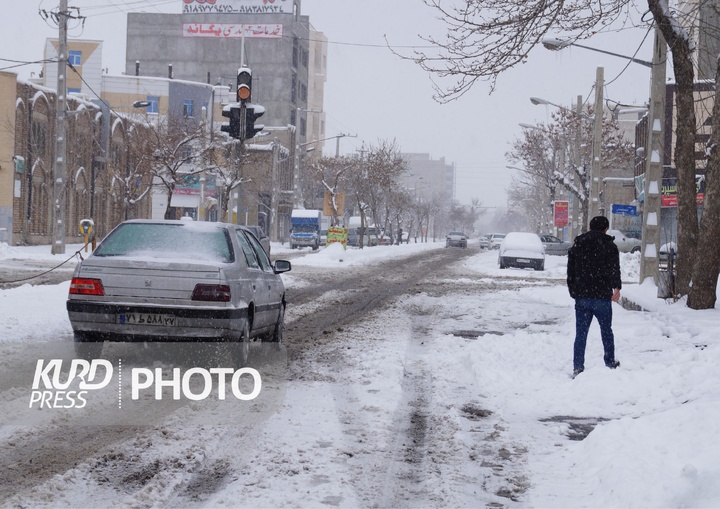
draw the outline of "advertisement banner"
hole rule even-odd
[[[292,14],[293,10],[293,0],[183,0],[183,14]]]
[[[564,227],[568,226],[569,220],[569,201],[554,201],[554,226],[559,227]]]
[[[283,24],[276,23],[270,24],[246,24],[202,23],[183,23],[183,37],[216,38],[248,38],[282,39],[284,32],[284,28]]]
[[[337,227],[332,227],[328,229],[327,238],[327,245],[329,245],[336,242],[341,243],[345,247],[347,246],[348,230],[347,228]]]
[[[176,187],[174,191],[174,195],[195,195],[199,196],[201,193],[201,174],[195,174],[193,175],[186,175]],[[204,197],[214,197],[216,194],[216,180],[214,176],[205,176]]]
[[[678,200],[677,197],[677,178],[662,178],[661,207],[677,207]],[[696,175],[696,202],[699,206],[703,204],[704,198],[705,181],[704,176]]]
[[[333,216],[332,197],[331,193],[326,191],[324,196],[323,211],[323,215],[328,216]],[[345,193],[336,193],[334,199],[335,197],[335,204],[337,208],[337,215],[340,216],[344,214],[344,205]]]

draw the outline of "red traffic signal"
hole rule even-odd
[[[250,69],[246,67],[238,69],[237,80],[237,102],[247,102],[251,100],[252,74]]]

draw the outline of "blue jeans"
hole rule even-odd
[[[609,367],[615,362],[614,351],[614,337],[612,329],[612,305],[611,300],[607,299],[585,298],[577,298],[575,302],[576,328],[576,335],[574,345],[574,369],[584,369],[585,354],[588,331],[593,318],[596,318],[600,327],[601,334],[604,350],[604,357],[605,365]]]

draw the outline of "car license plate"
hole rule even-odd
[[[518,258],[516,261],[519,263],[530,263],[530,260],[528,259]]]
[[[138,325],[147,325],[170,326],[174,326],[176,323],[176,317],[168,314],[142,313],[122,313],[117,315],[117,324]]]

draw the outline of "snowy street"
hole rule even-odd
[[[652,288],[636,285],[640,255],[622,254],[623,295],[647,310],[639,313],[613,305],[617,358],[623,363],[616,371],[604,368],[598,324],[590,327],[585,372],[572,381],[573,303],[565,285],[565,257],[547,256],[545,271],[497,268],[497,251],[480,251],[473,241],[467,249],[445,249],[443,242],[340,251],[335,246],[316,252],[273,245],[273,258],[290,258],[294,269],[284,276],[288,299],[286,338],[289,362],[286,395],[279,409],[253,426],[187,426],[179,413],[149,427],[48,425],[32,428],[0,427],[1,466],[0,507],[551,507],[711,507],[720,505],[719,475],[720,381],[718,373],[720,316],[718,309],[698,312],[654,298]],[[65,305],[67,282],[0,290],[0,329],[3,342],[73,341]],[[56,259],[39,248],[0,248],[0,267],[16,267],[21,259],[34,265],[52,267]],[[16,390],[0,394],[4,400],[19,397]],[[36,303],[42,302],[42,320]]]

